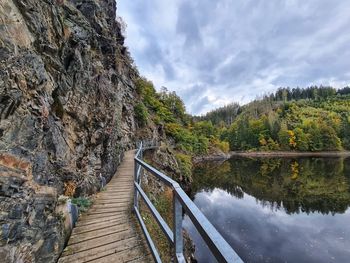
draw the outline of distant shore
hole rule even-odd
[[[231,157],[237,156],[250,157],[350,157],[350,151],[332,151],[312,152],[308,152],[286,151],[276,151],[262,152],[264,151],[259,152],[255,151],[256,152],[230,152],[228,155]]]
[[[297,157],[326,157],[333,158],[346,157],[350,157],[350,151],[334,151],[312,152],[308,152],[286,151],[254,151],[250,152],[246,151],[233,151],[226,154],[220,154],[204,156],[197,157],[193,158],[195,163],[203,161],[221,161],[229,159],[233,157],[241,157],[264,158],[269,158],[278,157],[282,158]]]

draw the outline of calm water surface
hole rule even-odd
[[[246,262],[350,262],[350,159],[305,158],[295,159],[280,159],[276,158],[262,159],[235,158],[223,163],[209,162],[195,167],[192,197],[195,203],[242,258]],[[199,262],[216,262],[210,252],[193,226],[188,217],[184,217],[184,224],[196,246],[196,256]]]

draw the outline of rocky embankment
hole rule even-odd
[[[68,234],[64,215],[58,201],[60,195],[77,196],[94,193],[99,190],[103,181],[109,181],[116,170],[120,155],[124,149],[131,147],[135,132],[133,107],[136,96],[132,79],[137,74],[133,68],[125,47],[120,25],[116,21],[116,0],[89,0],[85,1],[71,0],[0,0],[0,226],[0,262],[55,262],[62,250]]]

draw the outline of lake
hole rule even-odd
[[[207,162],[197,165],[194,170],[191,197],[200,209],[245,262],[350,262],[350,158],[297,158],[293,159],[281,158],[263,158],[259,159],[241,158],[233,158],[222,163],[214,162]],[[199,262],[216,262],[208,249],[186,215],[183,222],[196,247],[196,257]]]

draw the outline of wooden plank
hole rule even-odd
[[[128,207],[129,205],[129,204],[121,202],[119,203],[106,203],[94,204],[93,207],[88,211],[90,211],[98,209],[113,208],[124,207]]]
[[[140,252],[142,251],[142,245],[141,245],[121,251],[117,253],[113,253],[107,256],[96,259],[88,262],[95,263],[109,263],[113,262],[114,263],[118,263],[122,262],[123,263],[127,261],[128,260],[133,260],[144,257],[144,253]]]
[[[92,231],[90,232],[77,235],[72,235],[69,240],[68,245],[71,245],[83,242],[84,241],[92,240],[97,238],[98,237],[108,236],[109,235],[113,233],[117,233],[130,229],[130,226],[131,225],[123,223],[125,224],[121,224],[114,226],[109,227],[102,230]]]
[[[107,209],[109,208],[103,209],[93,209],[89,210],[88,215],[105,214],[117,214],[121,212],[127,211],[129,210],[129,206],[126,206],[122,207],[113,208]]]
[[[137,237],[133,236],[134,237],[129,237],[123,240],[118,241],[94,248],[77,253],[64,257],[59,263],[72,263],[70,262],[78,263],[85,262],[101,258],[107,256],[108,256],[114,253],[118,253],[138,246],[140,245],[140,241]]]
[[[94,202],[94,205],[109,204],[116,204],[125,203],[127,201],[131,202],[132,201],[126,198],[124,199],[112,199],[114,200],[106,199],[99,199]]]
[[[104,197],[108,197],[108,199],[111,199],[119,197],[128,196],[128,197],[133,194],[132,193],[131,191],[121,191],[117,193],[111,192],[104,192],[100,194],[96,195],[101,198]]]
[[[80,219],[79,220],[76,225],[76,227],[84,226],[92,224],[95,224],[101,222],[107,222],[112,220],[124,218],[128,218],[128,216],[124,214],[118,214],[116,215],[112,215],[99,219],[94,218],[85,216],[87,217],[85,217]]]
[[[133,184],[134,180],[126,179],[120,179],[122,180],[118,180],[118,182],[114,184],[111,184],[111,186],[117,186],[123,183],[126,184]]]
[[[116,187],[111,190],[107,190],[103,192],[100,193],[102,193],[109,192],[107,193],[112,193],[118,191],[119,193],[122,192],[133,192],[133,184],[127,184],[123,185],[119,185],[119,187],[116,186]]]
[[[128,194],[125,193],[121,194],[117,196],[113,197],[114,196],[109,196],[108,194],[99,196],[100,199],[113,200],[117,200],[122,198],[126,199],[131,200],[131,199],[133,195],[130,193]]]
[[[124,203],[129,202],[129,203],[133,201],[129,199],[131,198],[123,197],[125,198],[112,198],[114,199],[103,198],[103,199],[101,198],[94,202],[94,204],[107,203]]]
[[[108,196],[100,196],[99,200],[110,201],[123,199],[127,201],[131,200],[133,196],[134,195],[131,194],[127,195],[123,195],[116,197],[108,198]]]
[[[75,228],[71,236],[75,236],[94,231],[103,230],[113,226],[125,224],[129,224],[129,220],[125,218],[120,218],[122,219],[117,219],[113,221],[98,223],[99,224],[90,225],[83,227]]]
[[[100,193],[109,192],[114,192],[116,191],[121,192],[119,191],[126,192],[131,192],[133,191],[132,186],[133,188],[133,184],[125,184],[117,186],[111,190],[107,190],[103,192]]]
[[[129,187],[132,185],[129,185],[125,186],[121,186],[113,188],[110,188],[103,192],[102,193],[108,192],[109,193],[116,193],[127,192],[131,192],[131,188]]]
[[[64,251],[62,256],[72,255],[73,254],[92,249],[101,246],[116,242],[120,240],[123,240],[128,238],[137,236],[137,234],[129,229],[129,230],[122,231],[117,233],[114,233],[110,235],[101,237],[83,242],[67,246]]]
[[[99,214],[87,215],[89,216],[89,220],[96,219],[100,219],[100,220],[105,218],[107,217],[120,216],[124,216],[126,215],[125,212],[119,212],[117,213],[103,213]]]

